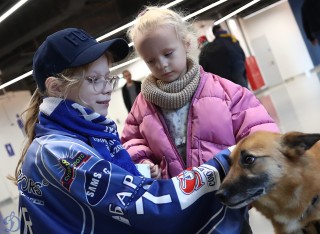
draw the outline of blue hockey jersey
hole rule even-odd
[[[132,175],[125,170],[106,160],[92,147],[77,139],[73,135],[36,126],[37,136],[31,145],[28,151],[18,178],[18,186],[20,194],[19,209],[21,220],[21,233],[47,234],[52,233],[74,234],[79,233],[154,233],[200,233],[233,234],[240,232],[247,213],[247,209],[240,209],[232,210],[222,205],[215,197],[215,193],[228,170],[226,155],[230,154],[228,150],[218,155],[213,159],[199,167],[189,168],[170,180],[157,180]]]

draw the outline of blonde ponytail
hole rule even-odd
[[[35,137],[35,126],[38,121],[39,107],[42,102],[43,96],[43,94],[37,89],[34,93],[31,98],[27,109],[22,113],[22,118],[23,116],[25,126],[24,126],[26,134],[26,141],[22,151],[22,153],[18,162],[17,166],[15,170],[15,175],[13,176],[8,176],[7,178],[11,180],[16,184],[18,179],[19,173],[20,170],[26,154],[28,149],[32,142]]]

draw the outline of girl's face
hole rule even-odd
[[[105,80],[109,79],[110,72],[107,58],[103,55],[98,59],[90,64],[88,66],[85,72],[85,77],[81,84],[72,86],[69,91],[66,98],[76,102],[102,115],[106,116],[108,112],[109,103],[111,98],[111,94],[113,89],[110,82],[105,82]],[[78,73],[74,74],[76,76],[82,77],[83,75],[80,70]],[[93,82],[97,83],[95,89],[93,83]]]
[[[175,80],[184,75],[187,71],[187,45],[180,39],[178,39],[174,27],[170,26],[161,26],[151,31],[146,33],[142,33],[135,38],[134,43],[136,49],[149,68],[155,78],[167,82],[171,82]]]

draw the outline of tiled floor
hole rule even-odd
[[[256,94],[257,96],[264,105],[270,114],[278,124],[282,132],[294,131],[298,131],[312,133],[320,133],[320,69],[315,69],[315,71],[296,77],[276,87],[270,88]],[[270,234],[274,233],[271,223],[267,220],[260,213],[253,209],[250,209],[250,221],[254,234]]]

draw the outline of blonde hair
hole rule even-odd
[[[154,6],[150,6],[145,8],[138,16],[134,24],[127,32],[128,37],[134,42],[138,35],[142,35],[156,29],[157,28],[163,26],[172,26],[175,30],[178,39],[185,43],[189,45],[188,54],[193,54],[193,52],[197,50],[197,39],[195,31],[191,23],[189,23],[183,19],[185,15],[181,12],[174,11],[172,10]]]
[[[39,108],[42,102],[44,97],[49,96],[47,91],[42,92],[37,88],[33,94],[29,102],[28,106],[21,115],[24,120],[24,128],[26,135],[26,139],[20,158],[16,167],[14,176],[8,176],[7,178],[17,184],[19,174],[24,160],[27,152],[30,146],[35,138],[35,125],[39,122],[38,115],[40,110]],[[65,87],[66,87],[64,97],[66,97],[68,93],[71,86],[81,85],[85,77],[85,73],[87,68],[89,64],[87,64],[82,66],[74,68],[69,68],[56,75],[56,78],[60,79]],[[106,56],[109,64],[113,63],[113,58],[111,52],[106,52]],[[79,79],[79,76],[73,76],[80,71],[82,75]]]
[[[26,135],[25,143],[19,160],[16,167],[14,176],[9,175],[7,178],[17,184],[18,177],[25,157],[28,150],[35,137],[35,125],[39,122],[38,117],[39,112],[39,108],[41,104],[44,97],[49,95],[47,91],[42,92],[37,88],[33,94],[29,102],[28,106],[21,115],[24,121],[24,128]],[[72,75],[80,68],[75,68],[71,69],[67,69],[60,73],[55,76],[62,81],[66,86],[67,91],[70,86],[81,82],[81,79],[77,78],[72,78],[71,74]]]

